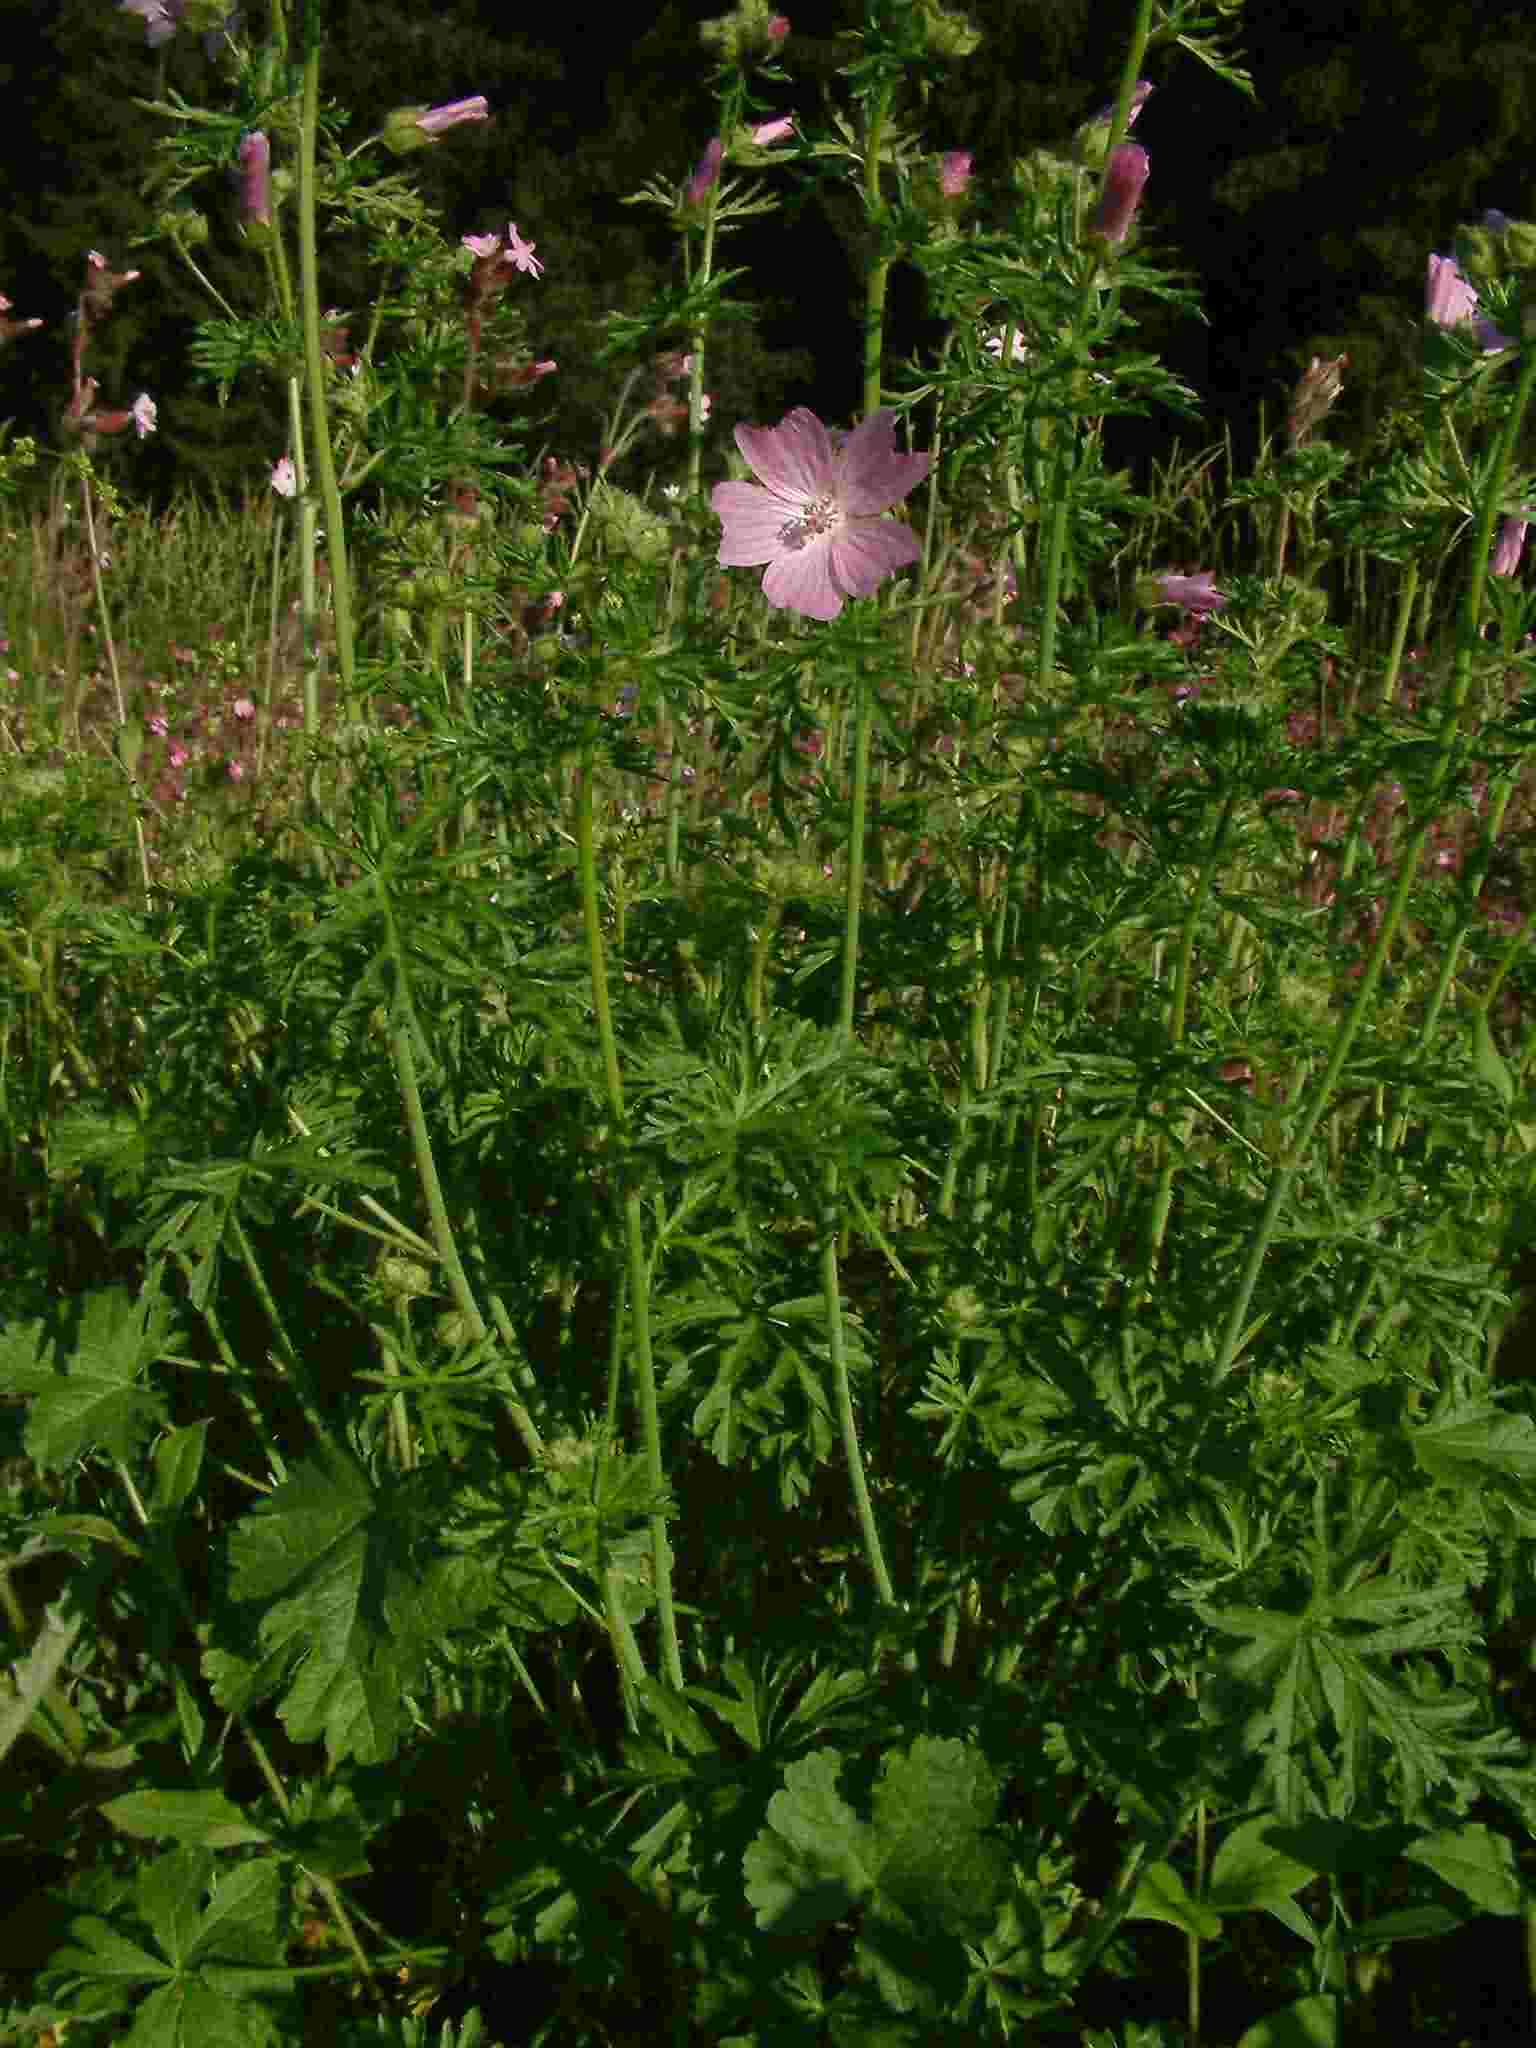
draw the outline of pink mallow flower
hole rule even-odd
[[[939,177],[941,191],[946,198],[957,198],[965,192],[971,180],[973,160],[973,152],[956,150],[945,153],[941,158]]]
[[[1226,596],[1215,589],[1213,570],[1189,575],[1162,572],[1157,578],[1156,604],[1175,605],[1186,611],[1202,613],[1223,609],[1227,602]]]
[[[1149,153],[1139,144],[1123,143],[1115,150],[1109,162],[1102,198],[1089,230],[1115,244],[1123,242],[1135,217],[1150,170]]]
[[[761,586],[769,604],[821,620],[836,619],[846,598],[870,596],[887,575],[920,559],[922,545],[910,527],[880,516],[927,476],[932,458],[926,453],[899,455],[894,444],[894,408],[878,409],[838,443],[817,416],[802,406],[789,412],[776,428],[737,425],[736,445],[761,482],[729,481],[716,485],[710,499],[723,528],[718,560],[721,567],[769,564]]]

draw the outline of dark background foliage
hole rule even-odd
[[[1312,353],[1349,352],[1352,374],[1331,431],[1348,444],[1414,396],[1426,256],[1489,204],[1521,217],[1536,211],[1527,147],[1536,96],[1536,32],[1525,4],[1383,0],[1350,11],[1301,0],[1284,10],[1251,9],[1239,42],[1259,96],[1250,102],[1179,50],[1156,53],[1153,96],[1136,131],[1153,158],[1142,229],[1199,280],[1209,325],[1150,307],[1143,335],[1207,401],[1206,425],[1181,429],[1186,448],[1231,431],[1241,463]],[[520,296],[536,352],[560,361],[524,409],[530,443],[579,459],[593,452],[616,373],[590,362],[603,312],[643,304],[681,260],[663,215],[620,203],[646,179],[686,175],[714,130],[709,60],[696,31],[719,0],[686,0],[629,10],[629,40],[615,39],[610,12],[580,5],[513,21],[491,1],[447,0],[429,12],[375,0],[327,0],[328,46],[321,90],[352,112],[348,147],[371,132],[391,107],[486,94],[495,119],[458,132],[406,165],[453,238],[514,218],[548,267]],[[160,434],[127,463],[135,491],[162,500],[179,479],[259,487],[284,438],[278,394],[247,379],[224,408],[189,373],[191,323],[213,312],[205,292],[164,242],[131,248],[148,210],[140,190],[166,123],[132,103],[173,86],[194,103],[228,104],[195,34],[150,51],[141,20],[104,0],[3,0],[0,76],[15,117],[0,130],[0,291],[48,326],[0,355],[0,417],[54,445],[69,386],[67,321],[92,246],[145,278],[124,294],[92,360],[108,404],[149,389],[160,405]],[[716,348],[708,378],[722,427],[805,403],[838,420],[859,402],[857,215],[835,185],[810,190],[791,169],[768,174],[789,205],[725,239],[719,260],[745,266],[759,322]],[[970,0],[984,44],[909,114],[934,149],[969,148],[999,207],[1011,158],[1033,146],[1059,144],[1115,87],[1131,7],[1062,0],[1020,9],[999,0]],[[847,97],[837,74],[860,16],[858,0],[795,8],[774,107],[813,127]],[[261,308],[264,279],[236,224],[234,185],[208,179],[187,195],[209,213],[213,232],[199,259],[239,312]],[[888,368],[935,343],[917,279],[899,272],[892,286]],[[324,248],[328,298],[367,319],[370,284],[355,236]],[[1118,422],[1111,454],[1138,470],[1167,449],[1178,422]]]

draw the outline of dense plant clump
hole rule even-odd
[[[191,344],[211,383],[273,378],[290,425],[258,492],[150,519],[107,471],[161,425],[154,395],[101,392],[99,335],[139,273],[92,249],[72,324],[64,450],[0,449],[7,571],[0,602],[0,1426],[4,1432],[0,1992],[4,2039],[789,2047],[1079,2040],[1096,2048],[1528,2034],[1536,1467],[1527,1313],[1536,1113],[1529,954],[1535,603],[1522,576],[1536,483],[1518,453],[1536,367],[1536,227],[1492,212],[1426,261],[1423,410],[1357,463],[1327,440],[1349,362],[1314,359],[1252,475],[1177,455],[1146,495],[1104,462],[1105,421],[1198,399],[1134,343],[1138,303],[1198,308],[1148,240],[1157,164],[1130,136],[1160,63],[1200,62],[1245,91],[1224,0],[1141,0],[1115,98],[1069,138],[987,179],[964,148],[931,153],[899,116],[980,38],[935,0],[871,0],[845,69],[850,109],[819,125],[792,104],[793,26],[760,0],[706,25],[719,132],[636,198],[675,224],[680,279],[606,335],[617,395],[598,449],[533,448],[525,424],[558,363],[525,341],[547,265],[511,219],[448,236],[393,166],[489,117],[485,95],[403,109],[345,151],[319,1],[123,0],[153,49],[194,32],[221,61],[206,110],[166,102],[165,191],[231,177],[267,311],[209,318]],[[720,420],[706,385],[741,313],[718,241],[799,175],[848,179],[869,231],[860,417]],[[327,307],[316,218],[363,228],[391,285],[369,309]],[[915,265],[949,325],[934,359],[889,361],[884,305],[895,264]],[[674,482],[639,473],[678,436]]]

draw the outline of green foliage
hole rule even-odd
[[[322,260],[337,354],[297,417],[333,433],[341,501],[184,502],[157,524],[75,464],[19,520],[2,597],[16,673],[0,750],[0,1869],[27,1879],[0,1932],[6,2031],[115,2025],[132,2040],[622,2043],[992,2043],[1076,2031],[1148,2048],[1220,1984],[1208,2038],[1297,2044],[1387,2024],[1383,1950],[1454,2033],[1453,1935],[1531,1910],[1530,1654],[1536,1431],[1517,1297],[1533,1202],[1527,926],[1532,605],[1518,576],[1485,576],[1496,524],[1536,495],[1516,456],[1531,366],[1462,332],[1429,335],[1418,398],[1374,452],[1306,438],[1218,485],[1213,450],[1143,495],[1105,457],[1104,423],[1197,404],[1141,324],[1197,303],[1139,227],[1122,246],[1087,237],[1093,181],[1054,148],[945,213],[902,91],[941,104],[983,23],[881,0],[852,39],[853,110],[784,155],[863,259],[911,263],[952,337],[899,386],[903,430],[934,459],[907,509],[921,558],[827,621],[764,605],[756,565],[721,574],[720,461],[686,435],[644,481],[608,472],[708,390],[726,427],[776,375],[711,231],[781,204],[777,169],[714,212],[626,128],[622,179],[678,216],[678,269],[631,245],[601,321],[556,282],[586,230],[583,160],[563,200],[497,187],[549,269],[488,282],[443,221],[477,189],[445,140],[382,172],[366,135],[391,104],[380,40],[426,50],[428,24],[357,18],[356,106],[320,109]],[[156,59],[154,195],[216,188],[253,123],[298,143],[296,55],[217,38]],[[305,310],[208,200],[208,233],[156,230],[145,270],[193,252],[226,303],[193,344],[210,411],[261,401],[286,433]],[[496,410],[521,387],[549,322],[602,449],[595,480]],[[716,33],[720,133],[749,127],[773,15],[755,2]],[[1150,48],[1246,89],[1226,7],[1153,9]],[[1516,237],[1484,267],[1491,315],[1517,322]],[[875,293],[864,307],[876,375],[894,367]],[[1314,81],[1334,119],[1354,101],[1337,65]],[[1048,138],[1081,116],[1026,89]],[[851,44],[828,36],[806,63],[830,76]]]

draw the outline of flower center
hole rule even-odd
[[[792,520],[780,529],[778,540],[785,549],[798,550],[813,540],[832,532],[838,523],[839,513],[834,495],[827,494],[815,500],[807,500],[798,519]]]

